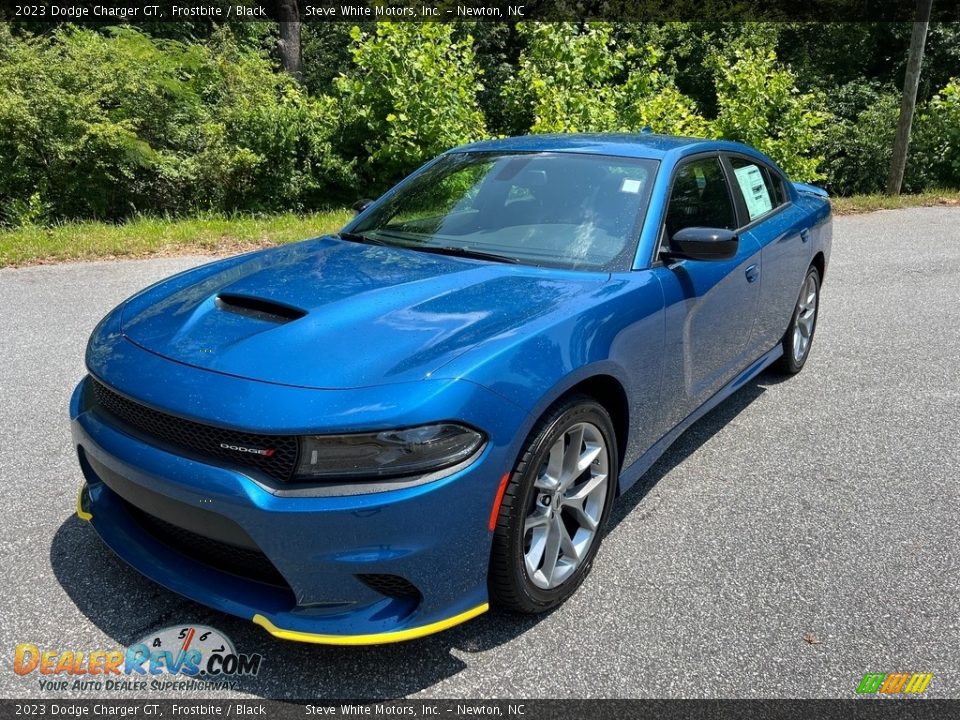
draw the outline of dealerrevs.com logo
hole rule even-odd
[[[238,689],[243,678],[256,676],[261,670],[262,655],[238,653],[232,641],[223,633],[213,628],[199,625],[169,627],[148,635],[124,649],[67,650],[44,648],[28,643],[17,644],[14,656],[14,672],[21,676],[37,676],[40,689],[46,691],[89,690],[108,691]]]

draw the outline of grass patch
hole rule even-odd
[[[344,209],[314,213],[306,215],[284,214],[265,216],[238,216],[210,215],[186,219],[136,218],[121,224],[94,222],[67,223],[51,227],[28,226],[0,232],[0,267],[73,260],[88,260],[180,254],[234,254],[252,249],[300,240],[339,230],[353,215],[352,211]]]
[[[845,197],[831,197],[834,214],[845,215],[863,213],[879,210],[943,205],[950,206],[960,206],[960,190],[934,190],[917,194],[905,194],[897,196],[889,196],[880,194],[860,195]]]
[[[211,215],[182,219],[140,217],[121,224],[95,222],[67,223],[51,227],[29,226],[0,232],[0,267],[78,260],[89,260],[189,254],[229,255],[253,249],[305,239],[340,229],[354,215],[348,208],[301,215],[291,213],[265,216],[239,216]],[[960,207],[960,190],[939,190],[912,195],[864,195],[830,198],[836,215],[846,215],[898,208],[943,205]]]

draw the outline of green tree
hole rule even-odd
[[[201,44],[151,38],[132,28],[113,28],[105,32],[65,27],[47,36],[14,38],[0,27],[0,166],[0,214],[7,224],[28,220],[90,217],[116,219],[138,212],[182,212],[210,208],[220,210],[266,210],[300,208],[330,202],[326,192],[343,184],[344,166],[335,156],[331,142],[338,114],[333,101],[308,97],[295,82],[255,49],[240,47],[226,29]]]
[[[822,178],[819,168],[823,160],[820,149],[824,125],[829,116],[822,108],[822,102],[812,93],[802,93],[797,89],[793,73],[779,64],[773,47],[768,42],[754,46],[737,42],[727,54],[715,53],[712,59],[715,69],[718,115],[712,129],[717,136],[747,143],[766,153],[796,180],[813,181]]]
[[[899,94],[891,87],[884,93],[877,94],[870,104],[852,118],[838,117],[825,129],[823,142],[824,164],[824,185],[830,192],[843,195],[875,193],[883,191],[891,158],[893,142],[900,105]]]
[[[612,43],[610,23],[589,23],[582,30],[575,23],[522,23],[517,27],[528,44],[520,58],[517,74],[504,90],[505,101],[515,118],[530,119],[528,130],[535,133],[605,131],[618,126],[617,110],[622,89],[616,82],[623,72],[623,53]]]
[[[664,53],[653,44],[639,46],[616,40],[613,25],[608,23],[590,23],[582,28],[574,23],[524,23],[518,27],[528,43],[521,56],[517,75],[504,89],[505,102],[515,118],[529,118],[528,130],[535,133],[545,132],[638,131],[646,125],[656,132],[695,135],[706,133],[707,123],[699,114],[695,103],[676,88],[668,69],[664,67]]]
[[[673,68],[663,49],[652,43],[637,47],[628,44],[624,52],[628,75],[619,95],[617,110],[618,118],[618,130],[633,131],[646,127],[657,133],[697,137],[707,136],[710,132],[710,123],[702,115],[696,102],[679,90],[674,81]]]
[[[521,119],[518,127],[513,127],[516,119],[512,117],[502,101],[503,88],[514,76],[524,42],[514,23],[482,22],[484,21],[455,24],[454,38],[461,39],[472,35],[475,56],[484,84],[478,95],[478,102],[485,119],[488,132],[493,135],[506,135],[524,132],[530,125],[530,119]]]
[[[453,146],[482,138],[485,134],[484,120],[478,106],[477,95],[481,87],[470,35],[458,41],[452,38],[453,28],[449,23],[377,23],[373,32],[365,32],[356,26],[351,32],[353,42],[351,70],[337,79],[336,84],[344,114],[343,146],[346,156],[359,158],[358,167],[364,181],[376,190],[381,190],[425,161]]]
[[[960,187],[960,76],[949,81],[919,113],[916,136],[911,148],[911,156],[908,162],[907,175],[908,184],[912,176],[921,176],[912,183],[912,189],[923,187]]]

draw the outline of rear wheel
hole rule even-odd
[[[808,357],[815,332],[819,306],[820,274],[816,267],[812,266],[808,269],[790,324],[782,342],[784,352],[779,364],[780,369],[787,374],[796,374],[802,369]]]
[[[617,447],[612,422],[606,410],[594,400],[586,396],[574,396],[564,401],[548,413],[533,430],[505,490],[495,529],[489,579],[490,598],[500,607],[524,613],[539,613],[556,607],[574,592],[590,570],[615,493],[618,471]]]

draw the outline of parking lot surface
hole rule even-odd
[[[89,651],[122,647],[166,626],[198,622],[223,630],[242,652],[263,654],[262,671],[233,691],[115,692],[110,697],[162,697],[383,698],[422,696],[461,698],[572,697],[851,697],[864,672],[933,672],[928,697],[960,696],[960,208],[921,208],[836,218],[833,259],[826,273],[819,326],[809,363],[800,375],[786,381],[766,373],[692,427],[617,506],[590,578],[567,604],[544,618],[518,618],[493,612],[439,635],[405,644],[367,648],[309,646],[276,640],[248,622],[211,611],[152,584],[117,560],[72,512],[81,477],[69,436],[67,399],[82,373],[85,339],[105,312],[133,292],[158,279],[203,261],[200,257],[75,264],[0,270],[0,498],[3,504],[0,610],[0,695],[7,697],[104,696],[102,691],[43,692],[34,673],[21,678],[12,671],[14,648],[21,642],[52,649]]]

